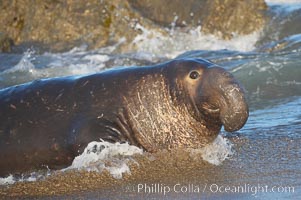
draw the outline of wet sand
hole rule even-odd
[[[123,179],[115,179],[107,172],[101,172],[103,173],[78,171],[57,172],[43,180],[32,182],[21,182],[6,186],[1,186],[0,191],[0,196],[4,199],[252,199],[259,197],[264,199],[275,198],[287,199],[296,198],[300,193],[299,189],[301,181],[297,181],[300,177],[296,162],[300,161],[300,156],[296,158],[295,156],[290,157],[287,155],[299,149],[299,141],[284,140],[282,142],[287,148],[280,151],[276,144],[278,138],[265,141],[258,141],[257,146],[246,138],[231,139],[235,144],[236,153],[232,158],[223,162],[221,166],[216,166],[203,161],[201,157],[194,155],[182,150],[175,150],[171,152],[163,151],[153,154],[133,156],[137,163],[133,162],[130,164],[131,174],[124,174]],[[262,191],[255,191],[254,187],[267,185],[270,187],[274,185],[284,184],[294,186],[295,191],[288,193],[274,193]],[[226,192],[226,186],[241,186],[249,191]],[[288,160],[277,160],[270,155],[276,156],[280,155]],[[293,164],[291,169],[286,168]],[[220,191],[217,190],[219,186]]]
[[[211,180],[222,180],[223,174],[222,168],[205,162],[201,158],[193,157],[187,152],[178,150],[171,152],[162,151],[152,155],[135,156],[136,163],[133,162],[130,164],[131,174],[124,174],[122,179],[115,179],[106,171],[102,173],[80,171],[57,172],[43,180],[32,182],[21,182],[6,186],[2,186],[0,190],[0,194],[5,197],[19,197],[40,198],[44,199],[51,198],[82,198],[91,196],[97,198],[105,199],[117,197],[129,198],[130,199],[134,196],[141,196],[141,198],[146,195],[164,196],[161,188],[165,186],[172,187],[176,184],[186,185],[193,184],[201,185]],[[138,192],[138,184],[142,184],[149,187],[153,186],[153,190],[142,189]],[[169,193],[175,192],[171,190]]]

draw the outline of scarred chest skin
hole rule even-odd
[[[127,106],[126,110],[129,116],[131,126],[137,139],[142,146],[149,151],[156,151],[160,149],[169,149],[177,147],[182,147],[199,148],[213,141],[221,129],[221,125],[219,124],[214,127],[206,128],[207,124],[205,120],[198,121],[192,117],[188,106],[184,104],[179,104],[173,100],[165,79],[163,75],[159,74],[154,74],[142,78],[134,89],[140,92],[136,92],[135,95],[131,95],[131,98],[124,97],[124,102]],[[130,89],[129,93],[134,94]]]

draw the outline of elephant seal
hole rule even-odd
[[[208,61],[200,59],[178,59],[152,66],[114,69],[91,75],[38,80],[28,83],[0,90],[0,176],[10,173],[20,173],[41,168],[59,169],[70,165],[75,157],[81,153],[89,142],[102,140],[112,142],[127,142],[151,152],[161,149],[168,149],[178,147],[199,148],[213,141],[217,136],[223,124],[226,131],[236,131],[244,125],[248,117],[248,107],[243,89],[230,73]]]

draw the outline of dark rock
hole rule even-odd
[[[189,0],[185,1],[181,0],[167,0],[163,1],[159,0],[128,0],[133,7],[141,12],[142,15],[162,25],[170,25],[175,20],[176,15],[178,20],[174,23],[179,26],[187,25],[189,26],[202,25],[202,32],[216,35],[221,38],[228,39],[232,38],[234,34],[241,35],[249,34],[262,28],[264,24],[265,20],[264,14],[267,8],[266,4],[264,0]]]
[[[267,10],[267,6],[264,0],[209,0],[207,6],[207,10],[205,16],[202,20],[202,32],[207,33],[213,34],[225,39],[231,39],[235,35],[242,35],[249,34],[262,28],[263,28],[265,21],[265,11]]]
[[[89,49],[94,49],[117,43],[122,37],[126,40],[119,48],[120,51],[125,51],[136,47],[130,44],[135,37],[141,33],[141,30],[135,28],[138,23],[147,30],[153,30],[162,34],[167,34],[165,29],[158,25],[169,25],[175,20],[175,16],[177,16],[176,24],[180,26],[186,25],[191,26],[197,25],[201,22],[203,32],[217,35],[224,38],[230,38],[235,34],[247,34],[262,28],[264,21],[264,16],[263,12],[266,8],[264,0],[168,0],[164,1],[158,0],[92,0],[84,1],[50,0],[41,1],[29,0],[13,0],[9,1],[0,1],[0,32],[6,33],[16,45],[25,44],[42,44],[44,50],[48,47],[53,51],[64,51],[76,46],[83,44],[87,45]],[[10,44],[7,39],[5,44]],[[4,48],[9,50],[8,46]]]
[[[72,45],[83,44],[87,44],[90,49],[98,48],[116,42],[123,37],[130,41],[140,32],[133,28],[134,24],[140,21],[141,16],[132,10],[126,1],[118,0],[104,0],[74,1],[58,0],[54,1],[50,0],[45,1],[23,0],[14,0],[10,1],[0,1],[0,8],[1,12],[0,19],[0,31],[6,32],[14,41],[17,45],[26,42],[40,43],[51,46],[51,49],[55,51],[63,51],[70,48]],[[147,19],[140,23],[147,25]]]
[[[177,26],[194,25],[192,26],[199,25],[203,13],[206,8],[207,0],[163,0],[165,1],[159,0],[128,0],[132,7],[137,10],[144,16],[154,21],[159,24],[167,26],[174,22]]]
[[[13,40],[8,37],[9,36],[5,34],[0,32],[0,52],[10,52],[13,45]]]

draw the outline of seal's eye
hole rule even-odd
[[[192,79],[197,79],[200,75],[198,71],[194,71],[190,72],[190,73],[189,77]]]

